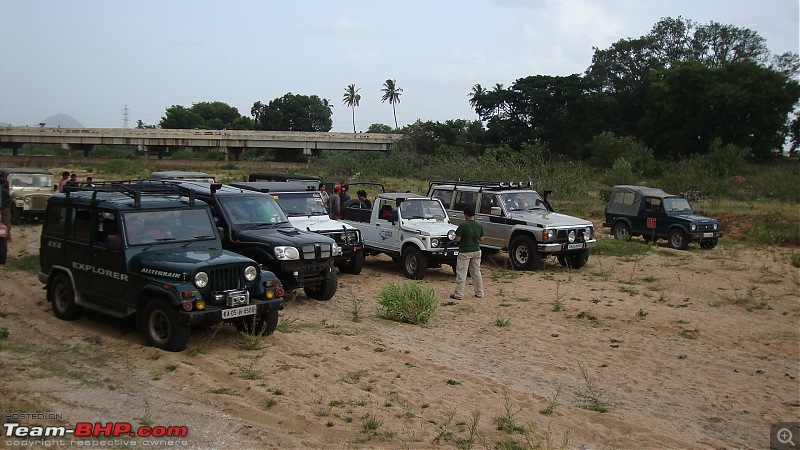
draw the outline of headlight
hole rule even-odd
[[[341,255],[343,254],[343,250],[342,249],[338,244],[334,242],[332,245],[332,254],[335,256]]]
[[[719,224],[718,223],[714,223],[714,225],[713,229],[716,230],[719,228]]]
[[[247,281],[251,282],[255,280],[258,274],[256,267],[252,266],[248,266],[244,271],[244,276]]]
[[[449,230],[447,234],[448,239],[452,241],[453,239],[454,241],[456,237],[456,233],[455,230]]]
[[[440,243],[438,238],[431,238],[430,243],[431,247],[433,248],[437,248],[439,246],[439,242]]]
[[[572,243],[574,242],[576,238],[576,234],[574,230],[570,230],[568,234],[568,240],[571,244]]]
[[[299,252],[296,247],[286,246],[277,246],[274,250],[275,255],[278,260],[298,260],[300,257]]]
[[[208,284],[209,279],[207,273],[203,272],[199,272],[195,275],[194,280],[194,285],[198,288],[205,288]]]
[[[690,229],[691,231],[695,231],[697,228],[697,224],[693,223],[690,225]]]
[[[542,235],[542,240],[545,241],[550,241],[555,240],[557,234],[557,230],[544,229]]]
[[[593,228],[591,227],[586,227],[585,231],[584,232],[584,238],[585,240],[592,239],[593,235]]]

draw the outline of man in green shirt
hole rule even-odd
[[[457,259],[456,274],[456,283],[455,292],[449,296],[454,299],[462,299],[463,297],[467,274],[469,272],[472,278],[475,295],[477,297],[483,297],[484,293],[480,268],[481,255],[480,244],[484,239],[483,226],[475,220],[475,210],[473,206],[467,206],[464,210],[465,220],[457,227],[455,240],[459,245],[459,254]]]

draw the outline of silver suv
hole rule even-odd
[[[483,225],[485,236],[481,247],[490,251],[507,250],[513,269],[524,270],[539,268],[544,257],[554,255],[562,265],[577,269],[583,267],[588,260],[590,248],[595,245],[594,226],[590,221],[558,213],[547,200],[548,190],[543,197],[531,188],[531,183],[513,183],[478,181],[432,181],[429,185],[428,196],[439,199],[446,208],[452,222],[458,224],[464,221],[463,209],[471,204],[476,210],[476,220]]]

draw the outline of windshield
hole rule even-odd
[[[663,199],[664,206],[666,214],[673,213],[693,213],[693,210],[689,202],[685,198],[677,197],[668,197]]]
[[[11,188],[18,187],[16,188],[29,187],[52,187],[52,176],[48,174],[22,174],[10,173],[8,176]]]
[[[270,226],[288,222],[287,218],[271,195],[261,194],[256,195],[238,195],[220,196],[219,200],[226,214],[233,225],[240,226],[247,228],[253,228],[261,226]]]
[[[290,217],[299,216],[328,215],[328,211],[323,202],[321,193],[317,191],[307,191],[305,192],[292,192],[288,193],[272,194],[272,196],[286,215]]]
[[[214,239],[216,237],[213,223],[206,209],[198,208],[191,209],[169,210],[143,210],[128,212],[123,215],[123,220],[126,238],[129,245],[139,245],[170,241],[188,241]]]
[[[541,198],[537,192],[533,191],[523,191],[525,192],[507,193],[501,194],[501,200],[508,212],[517,211],[542,210],[547,210]]]
[[[424,198],[422,199],[406,199],[400,206],[400,214],[403,219],[433,219],[442,220],[446,218],[446,214],[441,204],[438,200]]]

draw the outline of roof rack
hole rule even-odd
[[[504,190],[521,189],[527,189],[533,186],[531,181],[525,181],[513,182],[515,181],[504,182],[481,180],[459,180],[455,181],[437,180],[429,182],[429,190],[435,184],[439,185],[444,184],[449,185],[453,185],[454,189],[460,186],[469,186],[480,187],[479,192],[481,192],[485,189]]]
[[[189,198],[190,205],[194,205],[195,201],[194,192],[190,189],[178,185],[172,180],[124,180],[120,181],[93,182],[92,185],[84,184],[77,186],[70,186],[65,195],[69,198],[70,194],[74,192],[93,192],[92,197],[92,202],[96,202],[98,193],[121,193],[133,199],[135,208],[141,208],[141,196],[146,195],[158,196],[169,195],[184,196]]]

